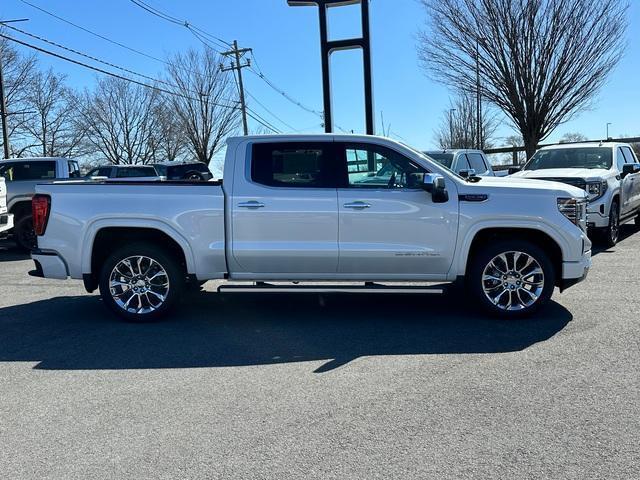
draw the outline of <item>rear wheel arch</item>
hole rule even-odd
[[[161,248],[176,259],[186,278],[190,272],[192,265],[190,253],[186,253],[183,245],[167,233],[159,229],[151,227],[134,227],[122,226],[118,227],[102,227],[96,233],[91,244],[89,269],[90,273],[83,275],[86,290],[92,292],[98,287],[99,275],[103,264],[112,253],[123,246],[134,243],[138,244],[142,243],[151,245]]]
[[[20,200],[14,203],[9,209],[9,213],[12,213],[16,222],[26,216],[30,216],[32,214],[31,199],[27,200]]]
[[[557,286],[562,278],[563,264],[563,255],[561,246],[550,236],[543,231],[532,228],[506,228],[499,227],[495,228],[486,228],[477,232],[472,239],[466,260],[465,267],[465,273],[468,273],[471,265],[476,255],[486,246],[499,241],[518,240],[523,240],[531,243],[539,247],[549,256],[555,272],[555,283]]]

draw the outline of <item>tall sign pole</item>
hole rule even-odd
[[[363,54],[364,86],[366,133],[370,135],[375,134],[375,124],[373,94],[369,12],[369,0],[287,0],[290,6],[317,6],[319,10],[323,95],[325,132],[329,133],[333,131],[332,105],[330,65],[330,57],[333,52],[341,50],[361,49]],[[330,8],[355,4],[361,4],[362,37],[331,41],[328,37],[327,10]]]

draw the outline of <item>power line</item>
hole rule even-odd
[[[274,118],[284,125],[288,128],[295,132],[299,131],[288,123],[280,118],[279,116],[274,113],[255,97],[250,91],[245,88],[245,93],[250,97],[268,113]]]
[[[143,74],[131,70],[82,52],[37,35],[28,32],[18,28],[8,25],[4,25],[4,26],[27,36],[54,46],[83,57],[125,72],[131,74],[156,82],[166,85],[173,88],[177,88],[177,86],[161,79],[159,79]],[[200,96],[200,92],[190,91],[190,92]]]
[[[247,115],[259,123],[273,132],[277,134],[281,134],[282,132],[272,125],[266,120],[254,111],[248,108],[247,109]]]
[[[54,57],[61,59],[103,74],[120,79],[154,90],[171,95],[192,100],[197,100],[197,99],[175,92],[126,77],[122,75],[99,68],[59,54],[17,39],[7,35],[0,33],[0,38],[4,38],[19,44]],[[225,108],[237,109],[237,106],[228,105],[215,102],[212,102],[213,105]]]
[[[142,0],[130,0],[133,4],[155,16],[171,23],[184,27],[188,30],[198,39],[204,44],[217,51],[217,49],[211,46],[207,41],[202,39],[202,36],[206,36],[223,48],[227,48],[232,47],[230,43],[192,24],[186,20],[182,20],[166,13],[146,3]]]
[[[49,16],[65,23],[110,43],[142,56],[164,64],[169,65],[167,61],[123,44],[75,23],[72,22],[41,7],[24,0],[20,0],[21,2],[34,8]]]

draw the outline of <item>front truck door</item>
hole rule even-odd
[[[635,174],[631,174],[626,177],[625,180],[629,179],[631,194],[630,192],[629,207],[629,211],[635,211],[640,208],[640,172]],[[636,157],[630,148],[626,146],[621,147],[623,153],[625,157],[626,163],[638,165],[638,161]]]
[[[626,156],[621,147],[618,146],[616,154],[616,163],[621,180],[620,195],[620,213],[623,217],[634,209],[634,191],[635,175],[628,175],[622,178],[622,173],[624,164],[628,163]]]
[[[451,199],[445,203],[433,203],[431,194],[418,187],[415,179],[425,170],[397,152],[385,147],[366,144],[336,143],[343,165],[343,182],[338,191],[338,205],[340,213],[339,240],[339,273],[354,275],[366,274],[372,279],[395,279],[424,278],[428,275],[440,278],[449,271],[455,249],[458,224],[458,198],[454,185],[447,185]]]
[[[233,271],[263,275],[277,274],[299,278],[305,275],[336,274],[338,261],[338,223],[337,192],[335,180],[335,158],[332,141],[311,143],[281,142],[254,143],[251,148],[244,178],[235,175],[231,199],[232,225],[231,237],[233,258],[237,264]]]

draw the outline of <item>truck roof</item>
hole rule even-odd
[[[261,140],[270,139],[274,141],[327,141],[332,138],[339,141],[366,141],[377,140],[396,143],[402,143],[391,138],[374,135],[353,134],[322,133],[320,134],[279,134],[255,135],[230,137],[227,142],[236,142],[246,140]]]
[[[606,141],[592,141],[590,142],[569,143],[565,143],[554,145],[548,145],[540,148],[539,150],[563,149],[578,148],[587,148],[602,147],[615,148],[619,146],[630,146],[629,144],[625,143]]]

